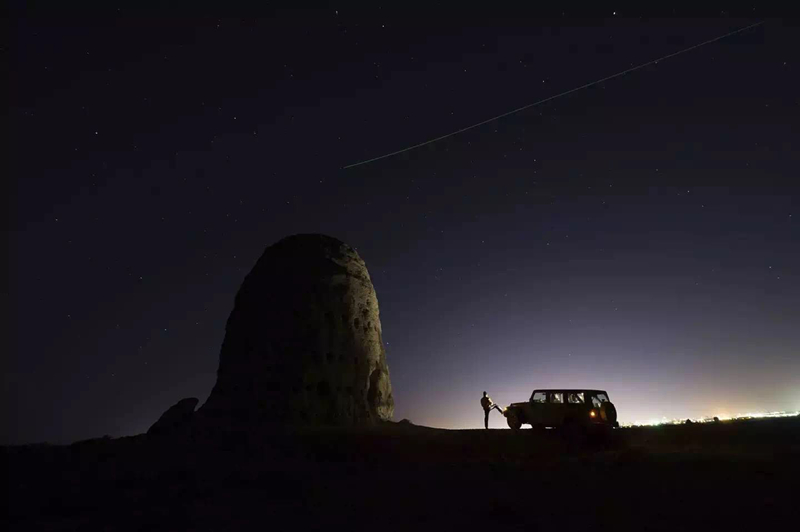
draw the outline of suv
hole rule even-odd
[[[583,429],[618,428],[616,409],[609,399],[607,392],[600,390],[578,389],[542,389],[534,390],[528,402],[513,403],[503,411],[509,427],[513,430],[519,430],[523,424],[529,424],[534,428],[557,427]]]

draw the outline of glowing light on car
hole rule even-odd
[[[595,416],[596,418],[596,412],[593,410],[591,410],[590,413],[590,417],[594,418]]]

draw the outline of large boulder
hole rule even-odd
[[[182,429],[188,427],[193,419],[196,407],[199,401],[197,398],[184,398],[164,412],[156,422],[148,429],[147,434],[155,435],[176,433]]]
[[[377,298],[365,264],[353,248],[334,238],[322,235],[309,234],[288,237],[267,248],[241,286],[226,326],[226,334],[222,345],[216,383],[207,401],[199,411],[203,418],[218,426],[230,424],[343,426],[372,424],[392,417],[394,404],[382,337]]]

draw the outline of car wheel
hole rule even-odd
[[[615,406],[610,402],[604,402],[601,407],[601,418],[606,421],[612,425],[617,421],[617,412]]]
[[[506,418],[507,416],[507,423],[510,428],[515,431],[519,430],[521,428],[522,424],[518,416],[515,412],[508,412]]]

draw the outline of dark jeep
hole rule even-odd
[[[595,429],[618,428],[616,409],[609,399],[607,392],[600,390],[578,389],[543,389],[534,391],[529,401],[511,404],[504,412],[509,427],[513,430],[519,430],[523,424],[528,424],[535,428],[551,427],[581,429]]]

